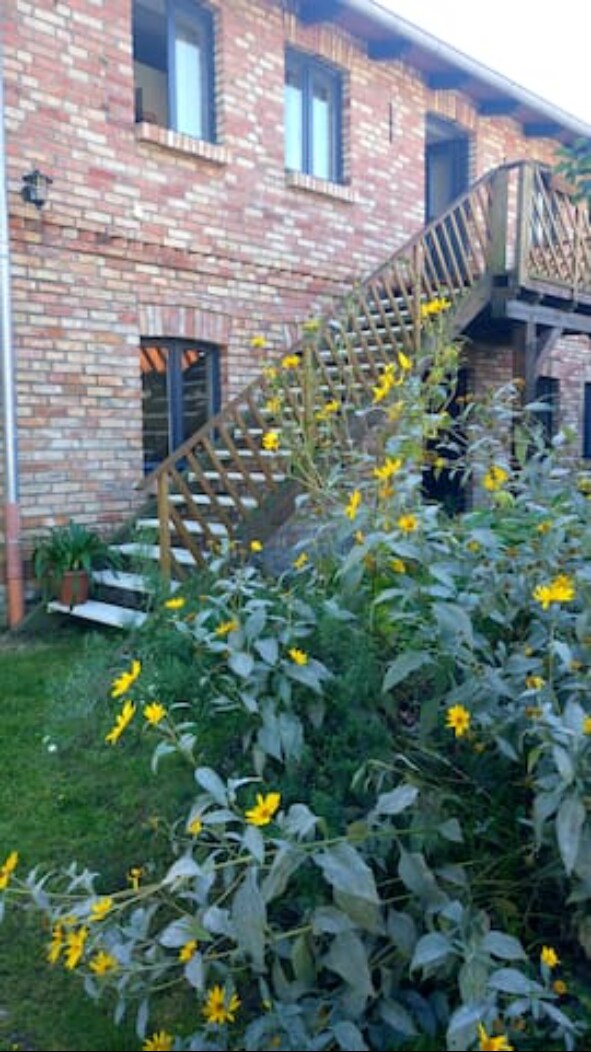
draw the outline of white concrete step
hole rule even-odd
[[[51,601],[47,607],[48,611],[63,613],[67,615],[113,627],[124,628],[138,627],[146,620],[147,614],[142,611],[119,606],[94,600],[89,600],[84,603],[70,607],[57,601]]]
[[[209,531],[213,536],[220,537],[226,537],[228,534],[228,530],[225,524],[216,522],[208,522],[207,527]],[[183,522],[184,527],[188,533],[200,535],[205,533],[204,527],[200,523],[193,520],[184,519]],[[138,520],[137,525],[138,529],[148,529],[157,530],[159,527],[159,520],[155,517]],[[171,522],[171,530],[174,528]]]
[[[151,588],[145,577],[140,574],[115,570],[107,569],[105,570],[96,570],[92,572],[92,578],[97,584],[114,589],[118,589],[130,592],[138,592],[144,594],[150,594]]]
[[[237,504],[233,497],[225,494],[216,494],[214,499],[205,493],[192,493],[192,501],[197,505],[209,506],[215,501],[222,507],[236,508]],[[255,508],[259,505],[253,497],[245,496],[240,499],[243,506],[249,508]],[[187,503],[183,494],[170,494],[169,499],[174,505],[181,505]]]
[[[144,544],[137,542],[128,542],[113,547],[123,555],[149,561],[159,562],[160,556],[160,549],[158,544]],[[189,551],[182,549],[172,548],[171,551],[174,558],[179,564],[194,566],[197,564],[194,558]]]
[[[245,482],[245,477],[240,471],[231,471],[226,472],[227,477],[230,481]],[[207,470],[203,472],[206,479],[212,481],[221,481],[219,472],[212,470]],[[249,478],[256,482],[262,482],[266,481],[266,475],[262,472],[249,472]],[[283,481],[287,478],[285,473],[281,472],[272,472],[272,479],[278,482]],[[195,476],[188,476],[191,480],[195,481]]]

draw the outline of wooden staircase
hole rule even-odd
[[[451,338],[473,330],[484,315],[488,326],[511,323],[533,327],[525,370],[532,379],[539,350],[560,334],[591,333],[591,228],[586,206],[574,200],[566,188],[555,185],[551,172],[525,162],[501,167],[482,177],[441,216],[418,233],[320,319],[303,325],[300,340],[279,361],[265,365],[260,376],[164,461],[144,482],[149,512],[136,520],[136,538],[117,545],[120,555],[134,564],[133,572],[96,571],[95,584],[99,598],[69,609],[52,602],[49,608],[90,620],[125,627],[136,626],[144,621],[150,593],[149,577],[137,570],[145,561],[157,566],[172,590],[200,566],[219,545],[239,545],[247,552],[249,537],[263,540],[292,513],[295,488],[291,436],[316,435],[326,415],[345,424],[351,413],[369,407],[386,368],[397,364],[399,353],[416,362],[425,328],[430,325],[428,304],[446,301],[446,334]],[[342,426],[342,443],[349,442],[347,426]]]

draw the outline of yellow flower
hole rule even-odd
[[[240,1006],[240,1001],[236,994],[232,994],[226,1002],[227,995],[225,988],[216,984],[208,993],[205,1005],[203,1007],[202,1011],[207,1023],[221,1025],[227,1022],[234,1022],[236,1012]]]
[[[402,414],[404,407],[404,401],[396,401],[389,406],[387,410],[387,417],[390,422],[395,422],[399,419]]]
[[[276,395],[268,399],[265,404],[264,408],[266,412],[272,415],[278,415],[281,411],[282,405],[282,401],[280,397]]]
[[[261,541],[256,539],[252,539],[250,543],[250,551],[254,553],[260,553],[263,549],[263,545]]]
[[[109,913],[113,906],[113,898],[109,896],[104,896],[94,901],[91,907],[89,919],[90,922],[100,922]]]
[[[448,708],[446,719],[446,726],[454,730],[456,737],[462,737],[469,729],[471,720],[471,716],[468,710],[462,704],[457,704]]]
[[[118,961],[113,955],[105,951],[99,950],[89,963],[89,967],[97,976],[101,976],[110,971],[115,970],[118,966]]]
[[[404,352],[400,351],[398,353],[398,361],[400,368],[404,371],[410,371],[412,368],[412,362]]]
[[[422,318],[428,318],[437,315],[450,308],[451,304],[449,300],[442,297],[439,297],[421,305],[420,314]]]
[[[542,714],[543,709],[539,706],[526,706],[524,711],[526,716],[533,719],[539,718]]]
[[[362,530],[357,530],[354,535],[354,539],[357,544],[363,544],[365,540],[365,536]]]
[[[119,697],[126,693],[131,685],[136,681],[141,671],[141,662],[137,660],[133,660],[129,670],[120,674],[112,683],[111,692],[111,696],[115,698]]]
[[[561,574],[556,577],[546,584],[537,585],[532,592],[533,598],[541,605],[544,610],[548,609],[551,603],[557,603],[570,601],[575,597],[576,593],[574,582],[572,578],[565,574]]]
[[[307,664],[309,660],[308,655],[302,650],[298,648],[294,647],[289,650],[289,656],[296,665],[303,666]]]
[[[77,929],[69,932],[65,935],[65,967],[69,970],[73,970],[83,957],[85,945],[89,930],[87,927],[81,927]]]
[[[262,438],[262,444],[264,449],[268,451],[277,451],[280,445],[279,434],[276,430],[272,430],[265,433]]]
[[[200,817],[197,816],[190,820],[187,826],[187,832],[192,836],[197,836],[202,831],[203,827],[203,823]]]
[[[390,566],[393,571],[398,574],[402,574],[406,572],[406,566],[403,560],[395,556],[390,562]]]
[[[288,354],[283,357],[281,361],[282,367],[287,370],[298,368],[300,364],[300,356],[296,354]]]
[[[526,677],[525,683],[527,689],[537,690],[541,690],[545,685],[545,681],[543,677],[536,675],[530,675]]]
[[[478,1027],[479,1049],[483,1052],[513,1052],[514,1046],[510,1045],[505,1035],[498,1035],[497,1037],[489,1036],[483,1025],[479,1023]]]
[[[228,635],[239,628],[239,622],[235,618],[221,623],[215,630],[215,634],[220,637],[224,637]]]
[[[127,877],[128,881],[131,883],[133,890],[138,890],[141,878],[143,875],[143,867],[137,866],[132,866],[128,872]]]
[[[262,370],[264,378],[268,381],[271,382],[277,378],[277,367],[270,365],[265,365]]]
[[[271,792],[264,796],[258,792],[256,799],[256,805],[245,812],[245,819],[251,824],[257,826],[263,826],[269,824],[279,807],[281,800],[281,794],[277,792]]]
[[[408,513],[398,517],[397,524],[400,530],[405,533],[410,533],[416,531],[418,527],[418,518],[413,514]]]
[[[252,348],[257,349],[262,349],[266,347],[267,343],[266,339],[263,335],[259,334],[255,334],[251,339],[250,344]]]
[[[151,1038],[146,1039],[142,1047],[143,1052],[171,1052],[174,1038],[170,1034],[163,1030],[153,1033]]]
[[[159,701],[154,701],[144,706],[143,713],[144,717],[149,724],[154,726],[161,722],[167,715],[167,710]]]
[[[403,462],[401,458],[396,458],[388,457],[383,465],[374,468],[373,473],[374,477],[380,481],[385,482],[389,480],[400,471]]]
[[[115,744],[131,721],[136,711],[136,705],[128,699],[124,703],[120,712],[116,718],[115,724],[105,737],[105,743]]]
[[[186,603],[186,598],[178,596],[180,597],[172,597],[165,601],[164,606],[166,609],[174,611],[182,609]]]
[[[306,333],[311,334],[315,333],[319,330],[320,326],[320,320],[316,318],[310,318],[304,322],[302,326],[302,330]]]
[[[586,716],[583,721],[583,725],[582,727],[583,733],[587,735],[591,735],[591,716]]]
[[[360,491],[356,489],[351,495],[345,509],[346,516],[353,522],[356,517],[362,500]]]
[[[8,856],[3,864],[0,868],[0,890],[6,889],[9,883],[11,876],[15,869],[18,863],[19,855],[17,851],[12,851]]]
[[[545,520],[537,525],[536,529],[538,533],[542,534],[542,535],[547,533],[552,529],[552,524],[550,520]]]
[[[540,955],[540,959],[541,963],[551,970],[555,968],[560,963],[560,959],[554,948],[544,945],[542,948]]]
[[[191,960],[198,948],[198,944],[196,940],[189,940],[179,949],[179,961],[185,963]]]
[[[301,569],[308,563],[309,559],[307,553],[303,552],[293,561],[293,567],[297,570]]]
[[[62,924],[57,924],[53,926],[51,940],[47,953],[47,959],[50,964],[55,964],[58,960],[64,945],[64,930]]]
[[[467,543],[467,548],[470,552],[474,553],[478,553],[481,549],[480,543],[475,540],[472,540]]]
[[[568,992],[568,988],[567,983],[560,979],[556,979],[552,984],[552,988],[555,993],[559,996],[565,996]]]
[[[505,469],[498,465],[493,464],[484,477],[483,482],[484,488],[491,492],[495,492],[501,489],[509,477],[508,473]]]

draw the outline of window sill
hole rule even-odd
[[[348,186],[321,179],[303,172],[289,170],[285,173],[286,183],[289,187],[333,198],[343,202],[353,204],[358,202],[358,198],[355,192]]]
[[[151,143],[172,151],[195,157],[219,165],[226,165],[229,161],[229,153],[226,147],[203,140],[199,140],[185,134],[148,122],[142,121],[135,124],[135,135],[137,141]]]

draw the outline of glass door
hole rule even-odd
[[[181,340],[143,340],[141,347],[144,469],[147,474],[203,425],[219,409],[218,349],[210,345]]]

